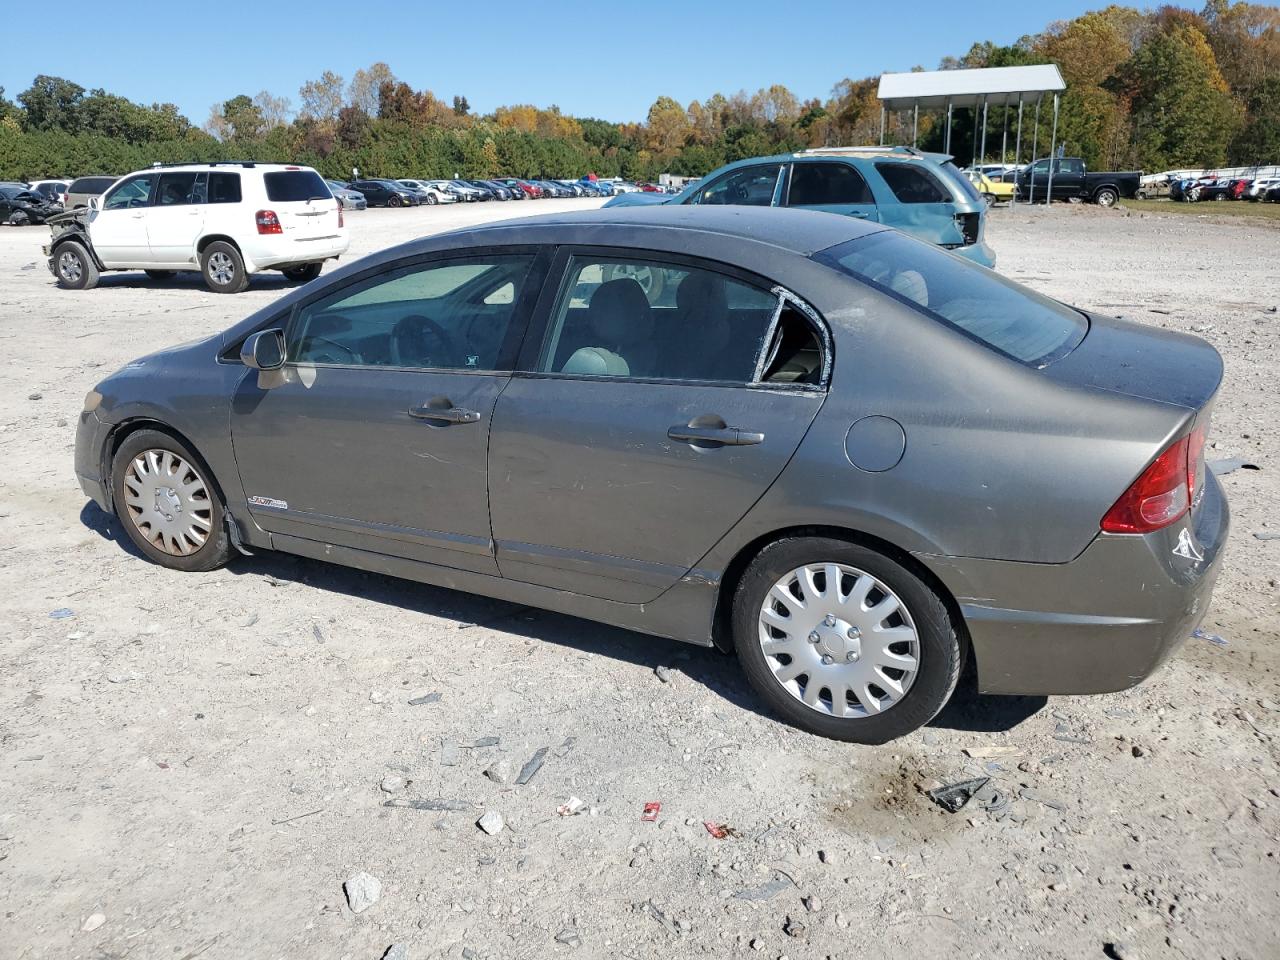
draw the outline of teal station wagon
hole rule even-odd
[[[944,154],[927,154],[909,147],[848,147],[813,149],[785,155],[747,159],[721,167],[673,197],[647,193],[620,194],[604,205],[608,207],[663,203],[674,204],[779,206],[829,212],[881,223],[954,252],[984,266],[994,267],[995,255],[984,239],[987,203]]]

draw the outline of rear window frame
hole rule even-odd
[[[316,170],[308,168],[302,168],[291,170],[269,170],[263,173],[263,185],[268,201],[272,203],[300,203],[315,200],[334,199],[331,189]],[[309,196],[275,195],[275,191],[287,181],[291,182],[300,177],[305,177],[320,185],[325,192],[325,196]]]
[[[1043,295],[951,252],[889,230],[882,230],[814,252],[810,259],[892,299],[940,325],[1009,360],[1032,369],[1043,369],[1071,354],[1087,337],[1091,328],[1091,320],[1087,312]],[[1048,353],[1036,358],[1024,359],[958,324],[942,314],[895,290],[890,287],[853,270],[841,262],[841,257],[853,252],[855,248],[875,243],[896,241],[919,245],[922,249],[940,257],[950,257],[963,268],[977,271],[976,275],[1025,296],[1033,303],[1043,300],[1046,306],[1059,308],[1078,319],[1078,337],[1069,337]]]

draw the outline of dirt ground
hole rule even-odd
[[[72,475],[74,428],[84,393],[133,356],[219,330],[279,295],[284,283],[266,276],[240,297],[209,295],[195,277],[157,284],[139,274],[109,275],[89,293],[56,290],[39,252],[45,228],[0,228],[0,774],[0,954],[7,958],[339,958],[376,960],[397,943],[409,958],[776,957],[949,956],[1272,958],[1280,954],[1280,656],[1280,542],[1253,535],[1280,532],[1280,231],[1269,224],[1064,207],[994,212],[988,232],[1004,273],[1064,300],[1207,337],[1227,359],[1210,458],[1239,457],[1258,466],[1223,477],[1235,519],[1225,568],[1204,627],[1227,645],[1194,638],[1149,683],[1127,693],[1091,698],[981,698],[964,689],[930,728],[884,748],[843,745],[805,735],[764,714],[730,657],[568,618],[280,555],[257,555],[210,574],[180,575],[147,563],[126,547],[119,525],[85,500]],[[590,205],[586,200],[350,213],[354,254],[464,222]],[[998,789],[953,815],[921,796],[920,787],[980,774]],[[359,914],[350,909],[342,884],[363,871],[380,882],[380,900]],[[489,837],[475,823],[489,809],[505,817],[505,830]],[[543,747],[544,765],[522,786],[513,777]],[[482,774],[504,759],[512,768],[506,784]],[[703,821],[732,825],[734,834],[714,840]],[[662,802],[658,822],[640,822],[647,801]],[[579,816],[556,815],[573,796],[584,804]]]

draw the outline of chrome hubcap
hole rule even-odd
[[[223,285],[228,285],[234,280],[235,272],[235,263],[228,254],[221,252],[216,252],[209,258],[208,265],[209,276],[216,283]]]
[[[67,250],[59,256],[58,263],[59,275],[68,282],[76,282],[82,277],[83,269],[79,257]]]
[[[152,545],[170,555],[183,556],[196,552],[206,543],[213,528],[212,505],[204,479],[180,456],[168,450],[153,449],[142,452],[130,462],[124,477],[125,499],[130,519],[136,529]]]
[[[904,699],[919,671],[920,641],[907,607],[889,587],[866,572],[844,564],[816,563],[794,569],[776,582],[762,605],[759,617],[759,643],[775,679],[791,696],[817,712],[840,718],[859,718],[878,715]]]

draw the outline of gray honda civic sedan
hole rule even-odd
[[[1224,492],[1204,466],[1205,437],[1223,369],[1219,354],[1200,339],[1075,310],[892,229],[828,214],[776,209],[657,206],[514,220],[426,238],[378,253],[301,287],[219,335],[130,362],[88,394],[76,444],[78,482],[151,560],[180,571],[208,571],[246,550],[274,550],[513,601],[736,653],[755,690],[790,723],[829,737],[879,744],[930,721],[950,698],[967,657],[984,693],[1094,694],[1132,687],[1153,672],[1206,613],[1229,525]]]

